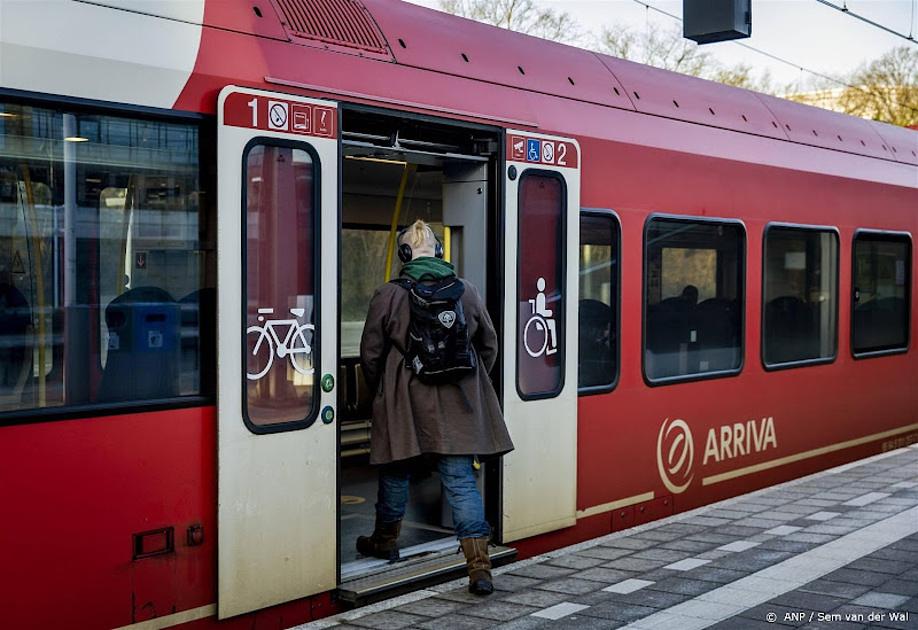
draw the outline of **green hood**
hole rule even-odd
[[[403,265],[400,275],[408,277],[415,281],[434,280],[439,280],[455,276],[455,271],[453,265],[441,259],[430,257],[419,257]]]

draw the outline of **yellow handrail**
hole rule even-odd
[[[444,260],[447,262],[451,262],[451,228],[448,226],[443,226],[443,240]]]
[[[390,226],[390,231],[387,244],[387,251],[385,267],[385,283],[392,279],[392,266],[396,244],[398,229],[404,196],[409,174],[415,170],[415,165],[406,163],[403,172],[396,199],[396,202]]]
[[[26,193],[26,202],[28,207],[29,221],[31,228],[32,251],[35,252],[34,261],[38,310],[38,360],[39,364],[38,377],[38,383],[39,407],[46,407],[46,350],[45,346],[46,326],[45,299],[42,257],[42,240],[38,232],[38,223],[36,213],[33,187],[28,166],[24,164],[21,167]]]

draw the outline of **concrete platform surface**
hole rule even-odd
[[[918,630],[918,449],[918,444],[874,457],[508,565],[495,571],[495,593],[485,599],[468,594],[465,580],[454,581],[307,624],[298,628],[427,629],[431,630],[560,628],[595,629],[754,630],[773,628],[849,630],[867,628]]]

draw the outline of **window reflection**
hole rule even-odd
[[[831,231],[788,227],[770,227],[765,236],[764,311],[763,322],[763,348],[764,360],[767,365],[832,358],[836,350],[837,294],[837,235]]]
[[[579,340],[579,388],[610,386],[614,382],[617,374],[617,338],[618,264],[619,253],[617,221],[610,216],[582,215],[580,225]]]
[[[304,149],[256,144],[248,150],[244,159],[246,179],[246,329],[245,333],[246,417],[251,427],[265,427],[309,420],[315,412],[318,354],[316,285],[318,269],[314,259],[316,170],[312,157]]]
[[[563,221],[565,215],[566,193],[562,178],[552,175],[527,172],[521,176],[519,186],[519,260],[517,285],[518,303],[517,344],[518,391],[525,398],[551,397],[559,395],[563,385],[565,346],[565,315],[563,265],[565,251]]]
[[[853,348],[855,353],[874,352],[907,348],[908,342],[911,254],[911,243],[908,235],[862,234],[857,236],[854,243]]]
[[[202,241],[198,132],[195,126],[0,103],[0,210],[0,411],[108,402],[158,399],[209,392],[208,371],[203,369],[202,353],[213,331],[201,326],[214,300],[204,285],[206,254]]]

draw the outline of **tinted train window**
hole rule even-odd
[[[692,377],[697,375],[738,371],[742,363],[745,233],[740,224],[664,218],[653,218],[648,223],[645,235],[645,344],[644,367],[647,379],[653,381]]]
[[[619,229],[617,220],[610,214],[583,212],[580,221],[579,332],[578,386],[583,390],[608,389],[616,382],[618,370],[618,325]]]
[[[832,360],[836,354],[837,328],[838,237],[833,230],[777,226],[770,226],[766,231],[764,241],[763,322],[763,356],[766,366],[775,367],[790,363]]]
[[[197,126],[0,103],[0,412],[100,403],[165,399],[212,392],[215,294],[205,275],[212,251],[206,244],[199,162],[199,132]]]
[[[518,386],[519,394],[525,399],[557,396],[563,387],[565,346],[564,263],[564,218],[566,210],[566,191],[562,177],[553,174],[528,171],[521,176],[519,186],[518,304],[517,354]]]
[[[908,235],[876,234],[864,232],[855,237],[853,255],[853,285],[852,346],[855,353],[879,352],[906,349],[908,344],[911,254],[911,243]]]
[[[317,166],[312,155],[304,149],[286,145],[255,144],[248,147],[244,157],[246,224],[245,228],[246,282],[245,298],[247,323],[245,348],[246,392],[245,401],[246,419],[253,430],[293,428],[314,418],[318,397],[316,392],[318,356],[318,305],[316,300],[318,280],[314,241],[317,230]]]

